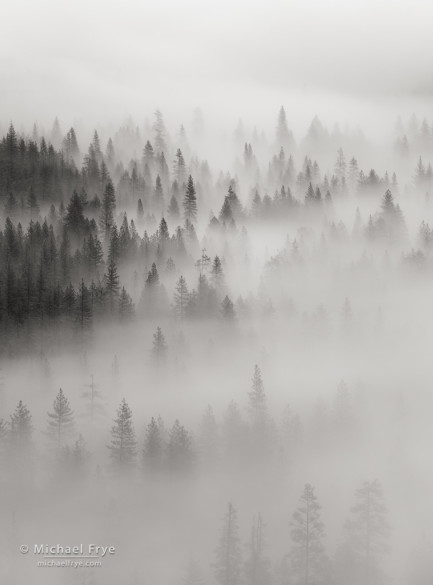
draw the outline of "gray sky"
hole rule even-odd
[[[127,0],[60,2],[56,0],[18,0],[3,9],[3,30],[0,39],[1,110],[3,122],[13,119],[28,124],[38,119],[48,123],[57,115],[68,122],[76,119],[105,121],[113,116],[120,120],[130,113],[138,118],[156,107],[189,111],[196,105],[249,115],[259,104],[269,104],[274,117],[276,106],[294,95],[303,100],[319,92],[333,101],[335,94],[368,101],[393,94],[399,99],[408,94],[432,92],[433,6],[429,0],[338,0],[322,1],[304,0],[259,2],[255,0],[233,2],[226,0],[215,2],[192,0],[177,1]]]

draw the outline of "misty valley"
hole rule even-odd
[[[148,112],[144,123],[128,118],[122,126],[80,124],[68,127],[56,118],[51,127],[21,125],[20,120],[1,127],[0,157],[0,584],[19,585],[26,583],[104,585],[431,585],[433,577],[433,519],[431,339],[433,274],[433,128],[431,120],[415,115],[399,118],[384,138],[370,136],[358,127],[330,128],[315,115],[303,134],[290,130],[294,112],[281,106],[270,129],[242,121],[226,132],[207,122],[206,114],[197,108],[189,120],[168,123],[161,111]],[[77,557],[84,566],[54,565]]]

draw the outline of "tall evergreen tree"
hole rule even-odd
[[[48,422],[47,435],[56,443],[57,447],[61,447],[74,431],[74,414],[69,404],[68,400],[65,396],[61,387],[53,403],[53,408],[52,412],[48,412]]]
[[[114,421],[114,425],[111,431],[111,443],[108,447],[110,451],[113,467],[119,471],[130,469],[135,459],[136,453],[136,439],[132,419],[132,413],[124,398],[117,411],[117,415]]]
[[[310,484],[306,484],[301,498],[300,505],[293,515],[291,533],[292,543],[291,557],[292,573],[295,585],[315,585],[326,582],[327,569],[323,543],[324,533],[324,526],[321,520],[320,515],[321,506],[319,504],[313,488]]]
[[[237,513],[231,503],[229,503],[216,552],[216,559],[214,565],[215,578],[220,585],[239,585],[242,581],[242,562],[240,542],[238,531]]]
[[[192,222],[196,220],[197,214],[197,203],[196,192],[193,180],[191,175],[189,175],[183,204],[184,208],[184,217]]]

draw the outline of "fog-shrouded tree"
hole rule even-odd
[[[188,303],[190,298],[190,294],[188,288],[185,278],[181,275],[176,285],[174,296],[174,309],[175,315],[179,318],[181,322],[185,319],[187,312]]]
[[[164,450],[164,438],[161,427],[153,416],[150,422],[146,427],[144,443],[142,454],[142,462],[144,470],[151,473],[157,472],[161,470],[163,462]]]
[[[177,418],[169,432],[166,453],[168,470],[181,473],[190,471],[194,463],[195,457],[193,446],[192,438],[190,434],[180,422]]]
[[[324,527],[320,513],[321,507],[315,494],[313,486],[307,483],[304,488],[299,505],[293,515],[291,523],[291,532],[292,546],[290,554],[293,581],[295,585],[315,585],[327,583],[328,570],[327,561],[324,550]]]
[[[184,217],[193,223],[197,217],[197,202],[196,191],[193,179],[191,175],[189,175],[183,203],[184,211]]]
[[[31,449],[33,428],[32,417],[27,406],[20,400],[15,410],[10,418],[9,441],[10,447],[17,453],[23,453]]]
[[[104,276],[105,292],[107,299],[109,312],[113,315],[114,310],[119,298],[120,282],[119,276],[116,263],[114,259],[111,257],[107,267],[107,271]]]
[[[53,403],[53,407],[52,411],[47,413],[48,415],[47,435],[59,448],[70,438],[74,431],[75,424],[74,417],[74,413],[70,406],[69,401],[64,394],[63,390],[60,388]]]
[[[155,364],[158,365],[165,363],[167,355],[168,348],[166,342],[165,337],[160,327],[158,326],[155,333],[153,335],[153,339],[151,351],[151,357]]]
[[[242,557],[237,516],[237,512],[231,503],[229,503],[227,512],[225,516],[216,552],[216,558],[213,565],[216,581],[221,585],[240,585],[242,582]]]
[[[356,502],[352,508],[351,513],[344,527],[343,539],[337,553],[336,564],[339,583],[347,582],[348,577],[354,585],[362,584],[377,585],[387,582],[382,563],[383,557],[389,550],[390,527],[382,487],[378,479],[370,482],[365,482],[362,487],[357,490],[355,496]]]
[[[108,446],[113,468],[120,472],[130,470],[134,462],[136,455],[136,447],[137,445],[135,432],[132,419],[132,412],[124,398],[117,410],[117,415],[114,421],[111,432],[111,442]]]
[[[264,533],[265,527],[260,513],[256,520],[255,518],[251,530],[250,540],[247,545],[248,549],[248,555],[244,565],[245,584],[249,585],[270,585],[272,582],[272,576],[271,563],[265,553],[265,538]]]

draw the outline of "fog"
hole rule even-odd
[[[77,2],[67,5],[49,0],[8,5],[0,49],[0,584],[131,585],[425,585],[433,580],[431,331],[433,270],[433,155],[431,6],[426,2],[219,2]]]

